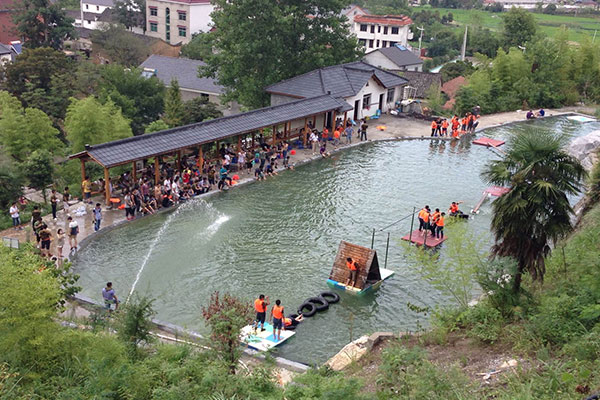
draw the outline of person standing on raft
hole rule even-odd
[[[271,316],[273,327],[273,336],[277,342],[281,340],[281,330],[284,329],[283,326],[284,307],[281,304],[281,300],[277,299],[274,306],[272,307]]]
[[[255,329],[257,329],[259,324],[261,325],[261,332],[265,330],[264,325],[266,318],[266,313],[267,307],[270,303],[269,302],[269,297],[267,296],[265,300],[265,294],[261,294],[258,299],[254,300],[254,307],[256,312],[257,312],[255,324]]]
[[[356,262],[350,257],[349,256],[346,260],[346,264],[349,271],[349,277],[346,283],[346,286],[349,286],[353,287],[355,286],[358,274],[358,270],[359,268]]]
[[[435,233],[436,238],[440,239],[444,237],[444,231],[443,233],[444,225],[444,219],[446,214],[443,211],[436,222]]]
[[[430,210],[428,205],[427,205],[422,209],[420,210],[418,214],[419,224],[419,232],[422,232],[423,229],[427,230],[428,229],[430,213]]]

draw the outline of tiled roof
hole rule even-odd
[[[84,20],[95,21],[96,21],[98,17],[102,14],[85,11],[84,10],[83,15]],[[70,17],[74,19],[79,19],[81,18],[81,14],[80,10],[66,10],[65,13],[68,17]]]
[[[412,20],[408,16],[402,15],[358,15],[354,17],[354,22],[363,24],[367,23],[391,26],[403,26],[412,24]]]
[[[458,77],[444,83],[441,88],[442,92],[446,93],[450,98],[454,98],[461,87],[467,84],[467,82],[466,78],[462,76],[458,76]]]
[[[199,60],[195,60],[184,58],[179,58],[156,55],[152,55],[139,66],[145,68],[155,69],[157,77],[166,85],[169,85],[172,79],[177,79],[180,88],[185,89],[190,89],[213,94],[221,94],[223,91],[223,87],[217,84],[215,80],[211,78],[202,78],[198,77],[198,67],[207,65]]]
[[[10,47],[5,45],[1,43],[0,44],[0,55],[7,54],[11,54],[12,51]]]
[[[268,93],[281,94],[301,98],[313,97],[329,93],[334,97],[350,97],[356,95],[365,85],[370,78],[374,76],[387,88],[405,84],[406,80],[393,73],[389,72],[361,61],[327,67],[315,70],[277,83],[269,86],[265,89]]]
[[[408,86],[416,88],[415,98],[425,98],[427,94],[427,90],[433,85],[441,87],[442,83],[441,74],[437,73],[433,73],[414,71],[400,71],[401,75],[409,81]]]
[[[403,66],[422,64],[423,60],[411,51],[404,48],[400,48],[397,45],[389,47],[381,48],[374,51],[382,54],[395,64],[400,67],[405,67]]]
[[[86,151],[69,156],[72,158],[79,158],[88,155],[105,167],[111,167],[158,155],[171,153],[179,149],[200,145],[254,131],[262,128],[281,124],[288,121],[305,118],[310,116],[335,110],[342,112],[352,110],[351,106],[342,100],[336,99],[328,95],[294,101],[276,106],[268,107],[239,114],[157,132],[87,147]]]

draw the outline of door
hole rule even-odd
[[[358,121],[359,119],[360,101],[360,98],[359,100],[356,100],[354,104],[354,112],[353,119],[354,121]]]
[[[383,113],[384,99],[384,93],[381,93],[379,97],[379,109],[381,113]]]

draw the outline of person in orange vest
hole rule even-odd
[[[461,123],[462,126],[461,127],[462,132],[460,133],[465,133],[467,129],[468,119],[468,114],[465,114],[465,117],[462,118]]]
[[[261,326],[261,332],[265,330],[264,325],[266,318],[266,313],[267,307],[270,303],[269,302],[269,296],[265,297],[262,293],[254,302],[254,306],[256,313],[256,321],[254,327],[257,330],[259,323]]]
[[[281,340],[281,331],[283,327],[283,322],[284,308],[281,304],[281,300],[277,299],[274,306],[272,308],[271,312],[271,316],[273,327],[273,335],[276,340],[277,341]]]
[[[346,286],[350,286],[354,287],[356,283],[359,268],[356,262],[350,257],[349,256],[346,260],[346,265],[349,271],[349,277],[346,283]]]
[[[283,319],[283,323],[284,329],[295,329],[293,328],[305,319],[301,313],[299,315],[294,318],[288,317],[284,317]]]
[[[419,232],[422,232],[423,229],[428,229],[430,213],[430,210],[428,205],[427,205],[422,209],[420,210],[418,214],[419,224]]]
[[[452,127],[452,136],[456,138],[459,134],[458,133],[459,124],[460,126],[459,120],[457,115],[454,115],[454,116],[451,121]]]
[[[443,119],[441,126],[442,130],[441,131],[441,136],[448,136],[448,128],[449,124],[447,120],[448,119]]]
[[[340,142],[341,131],[341,127],[337,127],[333,134],[334,140],[334,149],[335,147],[336,149]]]
[[[322,142],[326,142],[328,140],[329,136],[329,130],[327,128],[324,128],[323,132],[322,130]]]
[[[438,125],[435,119],[431,123],[431,137],[437,136],[436,130],[437,132]]]
[[[444,233],[443,231],[445,222],[444,221],[445,217],[445,213],[442,212],[436,222],[436,234],[435,232],[436,238],[440,239],[444,237]]]
[[[431,214],[430,226],[430,230],[432,234],[432,236],[435,236],[436,232],[436,228],[437,222],[441,215],[439,208],[437,208],[434,210],[436,211]]]

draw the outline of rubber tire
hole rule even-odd
[[[318,296],[325,298],[325,299],[329,304],[333,304],[339,302],[340,298],[340,297],[337,293],[328,291],[324,291]]]
[[[310,302],[304,302],[299,306],[298,310],[298,314],[302,313],[304,317],[311,317],[316,314],[317,310],[316,306],[314,303]],[[305,312],[302,310],[307,307],[309,307],[309,311]]]
[[[327,300],[322,297],[318,296],[316,297],[312,297],[306,300],[305,302],[310,302],[314,304],[315,304],[316,310],[319,311],[324,311],[328,309],[329,308],[329,304]]]

